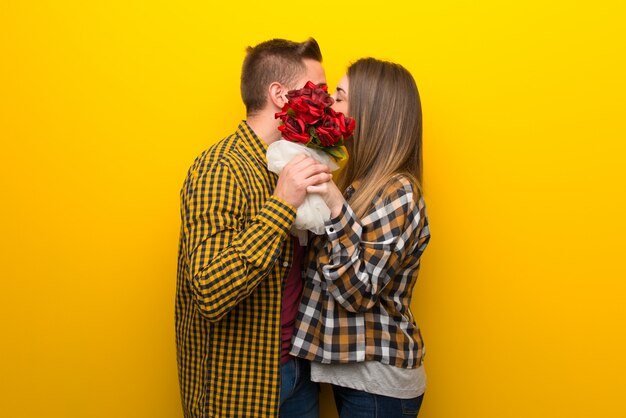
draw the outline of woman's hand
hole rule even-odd
[[[307,186],[307,193],[319,194],[331,211],[331,218],[337,217],[340,213],[345,200],[342,193],[332,180],[317,185]]]

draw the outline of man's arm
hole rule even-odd
[[[238,186],[230,169],[222,163],[218,163],[187,184],[182,204],[182,216],[186,233],[187,263],[189,269],[188,276],[196,304],[200,312],[210,321],[217,321],[249,295],[264,277],[266,277],[282,250],[282,244],[295,217],[295,209],[283,201],[273,197],[266,202],[260,211],[244,228],[247,209],[246,198]]]
[[[274,192],[254,218],[246,225],[247,208],[246,197],[238,186],[233,174],[226,165],[218,163],[186,187],[182,205],[182,216],[186,233],[187,263],[190,270],[188,275],[196,304],[201,313],[210,321],[217,321],[248,296],[269,273],[282,251],[282,246],[295,219],[296,209],[302,202],[306,193],[306,186],[329,180],[328,168],[310,159],[297,158],[283,169]]]

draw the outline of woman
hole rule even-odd
[[[357,126],[352,140],[347,143],[350,158],[338,187],[332,182],[307,188],[308,192],[321,194],[331,211],[331,219],[326,224],[326,234],[315,238],[307,255],[305,285],[298,316],[291,354],[311,360],[312,381],[331,383],[340,418],[418,416],[426,383],[423,365],[424,349],[421,336],[410,309],[410,302],[420,265],[420,258],[430,238],[426,209],[421,191],[422,167],[422,125],[419,93],[411,74],[400,65],[369,58],[352,64],[336,90],[334,109],[355,118]]]

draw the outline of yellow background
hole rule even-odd
[[[233,131],[245,112],[240,102],[238,80],[245,47],[273,37],[301,40],[314,35],[322,46],[331,91],[351,61],[366,55],[397,61],[411,70],[419,85],[423,103],[426,194],[432,226],[432,242],[425,256],[413,306],[427,344],[428,389],[421,418],[625,417],[626,368],[624,243],[626,116],[625,7],[623,1],[476,1],[386,2],[312,2],[106,1],[0,1],[0,80],[1,292],[0,415],[4,417],[180,417],[173,325],[179,191],[188,166],[203,149]],[[326,393],[323,417],[334,416]]]

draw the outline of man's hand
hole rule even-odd
[[[302,155],[298,155],[285,165],[279,176],[274,195],[297,208],[302,204],[306,196],[308,187],[328,182],[332,178],[329,168],[325,165],[318,162],[313,158]]]

